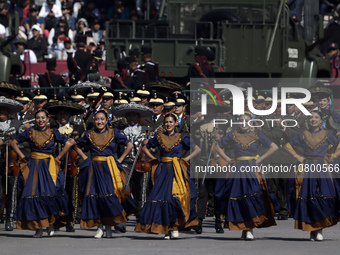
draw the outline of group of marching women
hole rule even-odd
[[[136,205],[125,186],[126,172],[121,163],[130,152],[133,146],[126,136],[108,125],[109,115],[105,109],[98,110],[94,115],[94,128],[85,132],[85,135],[76,141],[59,133],[58,129],[48,127],[50,117],[47,110],[42,109],[35,113],[36,126],[27,129],[11,142],[11,146],[20,158],[21,170],[18,179],[18,185],[21,195],[16,212],[17,229],[37,230],[33,237],[42,237],[44,227],[50,237],[54,235],[54,226],[60,227],[65,226],[73,208],[64,188],[64,174],[60,168],[60,160],[72,146],[84,161],[79,168],[79,184],[82,201],[81,228],[98,228],[94,238],[101,238],[106,230],[106,237],[111,237],[111,227],[127,221],[127,216],[132,213],[137,213]],[[198,222],[195,205],[197,195],[196,186],[190,175],[189,161],[200,153],[200,148],[185,134],[177,133],[178,119],[177,114],[169,113],[164,116],[163,128],[158,129],[152,138],[144,140],[143,152],[151,159],[151,189],[147,199],[138,215],[135,231],[144,233],[165,234],[164,239],[178,238],[180,230],[187,230],[196,226]],[[243,166],[258,166],[258,171],[248,172],[235,171],[226,174],[225,178],[217,180],[215,194],[217,204],[226,218],[230,230],[242,230],[242,239],[250,240],[254,238],[253,228],[276,226],[274,215],[277,208],[277,202],[267,182],[267,178],[261,171],[261,162],[272,155],[279,147],[259,131],[251,131],[250,125],[244,125],[217,140],[216,152],[226,161],[239,169]],[[340,183],[330,171],[315,172],[303,170],[317,164],[326,165],[327,169],[332,165],[338,164],[340,152],[338,148],[339,140],[333,132],[322,129],[323,115],[318,111],[313,111],[309,121],[309,129],[301,132],[285,145],[287,152],[301,163],[298,170],[287,182],[287,197],[290,213],[295,218],[295,228],[310,232],[310,240],[323,241],[322,229],[336,224],[339,218],[340,208]],[[26,141],[30,144],[31,151],[30,155],[24,155],[17,145]],[[58,156],[52,156],[55,142],[66,144]],[[114,155],[119,144],[125,146],[125,150],[119,158]],[[230,157],[222,150],[230,145],[234,151],[235,158]],[[240,121],[247,123],[252,119],[250,112],[240,116]],[[159,148],[161,158],[156,158],[148,149]],[[260,144],[269,148],[263,155],[257,155]],[[293,148],[298,145],[304,149],[304,155],[298,154]],[[191,149],[191,155],[181,159],[182,151]],[[82,150],[88,147],[92,157],[87,157]],[[327,154],[330,147],[335,148],[334,153]]]

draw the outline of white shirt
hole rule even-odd
[[[68,123],[64,125],[68,128],[70,128],[70,122],[69,121]],[[59,122],[59,128],[63,126],[63,124],[62,126]]]
[[[0,25],[0,35],[5,34],[6,34],[6,29],[1,23]]]
[[[62,11],[60,7],[54,4],[52,8],[52,10],[56,18],[60,18],[62,15]],[[46,18],[46,17],[50,11],[50,8],[46,5],[47,6],[42,6],[42,7],[39,13],[39,17]]]
[[[156,116],[155,121],[156,122],[157,122],[159,118],[161,115],[162,114],[160,114]],[[153,118],[152,119],[153,121]]]
[[[29,52],[29,59],[30,63],[35,63],[39,62],[37,60],[37,58],[35,54],[32,50],[28,49],[25,49],[24,53],[25,52]],[[25,59],[25,54],[21,54],[20,57],[21,61],[24,61]]]

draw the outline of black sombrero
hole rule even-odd
[[[150,108],[144,105],[136,104],[135,102],[131,102],[127,104],[122,104],[115,107],[113,113],[116,117],[125,117],[127,113],[137,113],[141,116],[139,117],[149,117],[153,115],[154,113],[154,111]]]
[[[45,105],[44,106],[43,108],[47,110],[51,115],[58,115],[56,114],[60,111],[66,110],[64,111],[69,111],[72,116],[84,113],[85,109],[84,107],[76,103],[74,103],[70,101],[58,101],[54,102],[50,102]]]
[[[183,87],[179,84],[175,82],[163,79],[160,81],[147,83],[150,88],[157,90],[155,91],[159,91],[159,89],[164,90],[164,89],[174,91],[182,91],[183,89]]]
[[[11,94],[15,94],[20,91],[22,90],[21,87],[8,83],[4,82],[1,82],[0,85],[0,92],[6,92]]]
[[[76,90],[79,92],[84,93],[86,94],[89,89],[89,88],[93,87],[92,88],[100,89],[100,88],[105,86],[94,82],[87,81],[85,82],[76,84],[72,86],[68,89],[68,94],[72,93],[75,89]]]

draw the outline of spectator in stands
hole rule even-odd
[[[46,18],[49,14],[50,16],[52,11],[53,13],[55,18],[60,18],[62,15],[61,7],[55,4],[55,0],[48,0],[46,1],[47,5],[43,5],[39,13],[39,17]]]
[[[99,20],[96,19],[92,25],[91,26],[91,31],[92,37],[96,44],[99,44],[100,39],[105,36],[105,31],[99,29],[101,28]]]
[[[302,14],[303,10],[304,0],[288,0],[287,3],[289,7],[290,11],[290,17],[295,16],[300,23],[302,20]]]
[[[74,31],[76,30],[75,23],[76,25],[76,20],[72,15],[72,3],[69,2],[62,6],[62,12],[64,17],[66,18],[68,26],[70,30]]]
[[[63,15],[58,21],[56,27],[51,29],[49,35],[48,39],[49,49],[49,54],[59,56],[61,55],[61,51],[64,47],[64,43],[63,42],[70,39],[72,40],[73,39],[73,35],[72,31],[68,28],[68,26],[66,22],[66,19]]]
[[[72,16],[76,19],[78,18],[78,15],[82,7],[82,3],[81,0],[74,0],[72,4],[73,8],[73,12]]]
[[[112,20],[113,19],[130,19],[130,13],[129,9],[125,6],[124,5],[123,1],[117,0],[115,2],[115,6],[111,7],[109,10],[108,15],[108,19]]]
[[[43,17],[45,20],[45,30],[43,31],[46,37],[48,37],[49,31],[55,26],[57,19],[61,17],[62,16],[62,12],[60,7],[55,4],[55,0],[47,0],[47,5],[42,7],[39,14],[39,17]]]
[[[70,39],[63,41],[63,47],[60,52],[60,55],[57,54],[57,59],[67,60],[68,56],[69,55],[73,55],[74,51],[75,53],[75,48],[74,48]]]
[[[15,44],[14,44],[16,47],[15,55],[16,54],[20,55],[20,58],[23,62],[25,59],[25,53],[28,52],[28,56],[30,63],[37,63],[37,58],[35,54],[32,50],[28,49],[26,49],[26,40],[23,38],[19,38]]]
[[[322,40],[320,40],[320,50],[323,55],[326,55],[330,44],[332,43],[336,43],[340,46],[340,21],[339,17],[340,11],[340,3],[335,9],[334,14],[334,18],[329,22],[324,30],[324,36]]]
[[[10,7],[7,2],[5,2],[1,5],[0,6],[0,24],[2,24],[7,30],[9,23],[9,9]]]
[[[61,8],[63,4],[64,1],[65,3],[65,0],[55,0],[55,5],[56,5]],[[42,6],[47,6],[48,4],[46,0],[41,0],[43,1]]]
[[[98,17],[92,12],[93,10],[91,6],[90,4],[90,6],[91,8],[88,8],[88,5],[83,5],[78,15],[78,22],[79,20],[79,19],[83,19],[87,20],[88,24],[92,24],[92,22],[96,19],[98,19]]]
[[[100,13],[95,0],[91,0],[87,1],[87,8],[88,12],[90,12],[92,17],[99,19],[100,19]],[[92,20],[91,21],[92,23]]]
[[[47,42],[47,38],[40,32],[42,32],[40,27],[37,25],[33,25],[32,27],[32,31],[33,37],[27,41],[27,49],[29,49],[33,50],[36,55],[38,62],[42,62],[43,61],[43,57],[47,50],[48,43]]]
[[[86,19],[80,18],[82,19],[79,19],[76,25],[76,31],[74,37],[74,41],[76,42],[77,40],[75,39],[79,36],[87,35],[86,32],[89,32],[88,23]]]
[[[20,25],[23,26],[24,24],[24,19],[28,18],[30,15],[30,8],[31,8],[30,4],[30,0],[19,0],[19,2],[17,6],[16,4],[15,11],[18,12]]]
[[[340,2],[337,0],[322,0],[318,1],[320,2],[320,15],[324,16],[325,15],[329,14],[329,13],[333,12],[333,10],[337,5]]]
[[[32,26],[36,24],[38,24],[43,32],[45,29],[45,19],[38,16],[38,7],[35,5],[31,5],[30,11],[29,13],[29,17],[25,18],[24,21],[24,27],[29,39],[31,39],[33,36],[31,30]]]

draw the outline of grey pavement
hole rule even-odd
[[[293,229],[294,223],[293,218],[286,221],[277,221],[277,226],[261,229],[254,229],[255,241],[244,241],[240,239],[241,231],[230,231],[226,228],[224,234],[219,234],[215,233],[214,224],[214,218],[206,218],[203,225],[203,234],[197,235],[194,231],[186,232],[180,232],[180,239],[172,240],[163,240],[163,235],[150,235],[134,232],[135,220],[133,216],[128,223],[127,232],[123,234],[113,230],[113,238],[93,239],[96,229],[85,230],[81,229],[76,224],[76,231],[72,233],[65,232],[65,228],[63,228],[52,237],[48,237],[45,231],[43,237],[38,239],[32,238],[34,231],[22,230],[15,230],[11,232],[4,231],[4,224],[0,224],[0,255],[18,254],[65,255],[124,254],[128,255],[139,254],[146,254],[150,255],[159,254],[205,254],[209,255],[222,254],[231,254],[236,255],[249,254],[253,255],[262,254],[284,255],[297,254],[339,254],[340,246],[340,224],[324,230],[324,242],[315,242],[309,241],[309,232]]]

